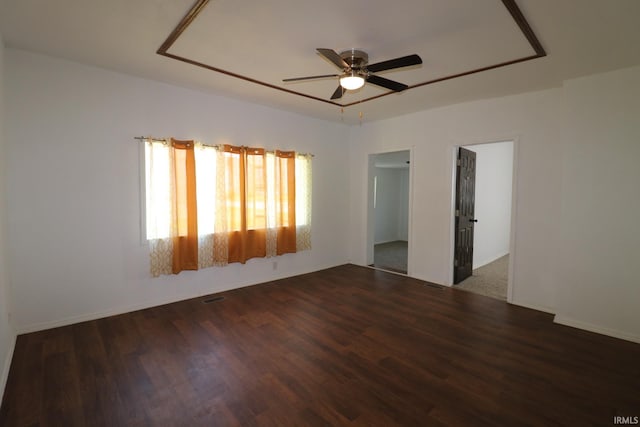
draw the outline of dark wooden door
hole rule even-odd
[[[476,153],[461,147],[458,153],[456,183],[455,224],[454,278],[454,285],[472,275],[473,255],[474,227],[476,220],[474,216],[475,210],[475,185]]]

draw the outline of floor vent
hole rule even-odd
[[[427,287],[428,286],[436,289],[443,290],[444,288],[443,286],[431,283],[425,283]]]
[[[223,296],[216,296],[218,297],[213,297],[206,299],[202,301],[204,304],[208,304],[224,300],[226,298]]]

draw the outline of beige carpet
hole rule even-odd
[[[486,265],[474,270],[471,276],[455,286],[455,288],[472,292],[502,300],[506,300],[507,296],[508,268],[509,255],[506,255]]]

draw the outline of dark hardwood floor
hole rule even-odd
[[[19,336],[0,414],[0,426],[336,426],[347,425],[370,426],[493,426],[613,425],[613,416],[640,416],[640,345],[553,324],[550,315],[459,290],[442,288],[409,278],[352,265],[344,266],[220,294],[224,299],[207,304],[200,298],[79,324]]]

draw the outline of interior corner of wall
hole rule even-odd
[[[12,330],[8,349],[6,354],[4,362],[2,365],[2,372],[0,372],[0,403],[2,402],[6,386],[15,348],[17,338],[15,334]]]

